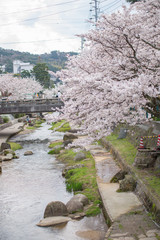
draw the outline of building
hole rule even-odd
[[[25,63],[19,60],[14,60],[13,63],[13,73],[16,74],[20,73],[24,70],[31,71],[33,69],[33,65],[29,63]]]
[[[0,65],[0,70],[3,72],[1,73],[5,73],[5,67],[7,66],[3,65],[1,67]]]

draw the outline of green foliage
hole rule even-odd
[[[14,113],[14,118],[20,118],[26,115],[22,113],[16,113],[15,115]]]
[[[68,52],[52,51],[51,53],[47,54],[47,53],[39,55],[26,52],[22,52],[0,48],[0,54],[3,58],[3,64],[7,65],[6,66],[6,72],[13,72],[13,60],[18,59],[24,62],[30,62],[30,63],[35,65],[37,64],[39,60],[46,63],[49,69],[50,70],[54,72],[58,71],[63,68],[65,68],[66,63],[67,59],[67,55],[73,56],[78,54],[74,52]]]
[[[128,2],[132,4],[138,2],[142,1],[140,0],[125,0]]]
[[[16,73],[18,74],[14,74],[13,77],[18,77],[19,79],[21,75],[20,74],[20,73]]]
[[[111,134],[111,135],[106,137],[107,140],[111,142],[111,143],[119,152],[121,156],[125,159],[128,164],[132,165],[134,161],[137,151],[137,150],[134,146],[134,145],[130,143],[127,139],[117,139],[118,135]]]
[[[8,142],[10,145],[12,150],[15,151],[19,149],[22,149],[22,146],[20,144],[13,142]]]
[[[35,66],[34,66],[33,70],[33,74],[34,74],[37,81],[39,81],[40,84],[46,88],[49,88],[50,86],[50,76],[48,72],[48,65],[47,67],[46,63],[39,63]]]
[[[2,115],[3,121],[4,123],[8,123],[9,122],[9,118],[6,116],[3,117]]]
[[[23,70],[21,73],[21,77],[24,78],[30,78],[31,76],[31,75],[30,71],[27,70]]]

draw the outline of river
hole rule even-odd
[[[8,162],[3,162],[3,172],[0,176],[0,240],[80,240],[84,239],[95,240],[100,240],[104,239],[105,233],[108,230],[102,214],[95,217],[85,217],[81,220],[77,221],[71,221],[66,224],[59,226],[43,228],[35,225],[43,218],[44,211],[47,204],[52,201],[61,201],[66,204],[71,198],[73,194],[66,191],[65,184],[65,180],[62,176],[62,170],[65,166],[63,164],[56,160],[55,156],[47,154],[49,150],[48,146],[49,142],[63,138],[63,133],[53,132],[47,129],[50,126],[43,122],[42,127],[29,134],[19,134],[11,138],[10,141],[22,143],[23,149],[15,151],[19,158]],[[34,154],[29,156],[24,156],[24,152],[28,150],[31,150]]]

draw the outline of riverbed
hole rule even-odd
[[[66,192],[65,180],[62,176],[62,170],[65,165],[57,161],[54,155],[48,155],[49,147],[48,149],[49,142],[63,138],[63,133],[53,132],[47,129],[50,126],[43,122],[42,127],[29,134],[19,134],[10,139],[10,141],[22,143],[23,149],[15,151],[19,158],[8,162],[3,162],[3,172],[0,176],[0,240],[61,240],[82,240],[86,239],[93,240],[103,240],[107,229],[103,215],[101,214],[95,217],[85,217],[78,221],[71,221],[66,224],[54,227],[43,228],[35,225],[43,218],[44,211],[47,204],[52,201],[61,201],[66,204],[74,194]],[[24,152],[29,150],[33,151],[33,155],[28,156],[24,156]]]

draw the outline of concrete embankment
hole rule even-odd
[[[23,117],[22,119],[14,120],[6,124],[1,125],[0,128],[0,150],[1,148],[1,144],[5,142],[7,142],[8,139],[12,136],[16,134],[22,130],[25,124],[23,120],[24,120]],[[2,165],[0,162],[0,172],[2,172]]]
[[[85,148],[88,150],[90,150],[95,160],[96,167],[97,171],[97,182],[102,200],[104,208],[105,213],[109,221],[110,227],[106,235],[105,239],[116,240],[155,240],[159,239],[160,233],[160,228],[151,219],[146,212],[144,207],[142,203],[134,192],[116,192],[119,187],[119,183],[109,183],[112,178],[120,169],[117,165],[110,152],[101,146],[92,145]]]
[[[23,122],[23,118],[22,121],[14,120],[6,124],[1,125],[0,128],[0,147],[2,143],[2,142],[6,142],[10,137],[16,134],[22,130],[24,125],[26,124]]]

